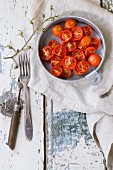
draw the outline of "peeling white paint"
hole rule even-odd
[[[33,138],[31,142],[27,141],[25,137],[24,126],[24,115],[23,110],[22,110],[17,139],[16,146],[14,151],[10,151],[9,147],[6,144],[8,140],[8,135],[10,126],[11,118],[5,116],[0,113],[0,156],[0,170],[42,170],[43,168],[44,153],[43,144],[43,97],[39,94],[35,94],[35,92],[31,90],[31,99],[32,97],[31,105],[32,109],[33,131]],[[1,0],[0,11],[0,48],[1,50],[3,44],[5,46],[10,43],[14,45],[13,42],[16,38],[16,42],[17,47],[20,47],[23,42],[23,40],[17,36],[18,32],[17,30],[22,29],[22,28],[26,22],[29,26],[27,18],[25,18],[25,11],[29,10],[29,7],[27,10],[27,4],[30,5],[30,1],[24,0],[17,1],[15,0],[14,1],[10,0]],[[0,49],[0,96],[5,95],[7,91],[8,93],[9,92],[13,95],[15,95],[16,91],[16,82],[18,74],[18,70],[14,70],[14,65],[12,61],[13,60],[4,60],[3,58],[3,54]],[[8,99],[9,93],[6,94],[8,95],[4,98]]]

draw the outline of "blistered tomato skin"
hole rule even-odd
[[[92,32],[92,28],[89,26],[84,26],[82,27],[84,35],[87,36],[91,36]]]
[[[68,30],[64,30],[63,32],[62,30],[60,37],[61,41],[66,42],[72,39],[72,32]]]
[[[91,39],[90,36],[84,36],[81,41],[81,45],[84,47],[88,47],[91,43]]]
[[[64,43],[63,44],[63,45],[66,49],[67,52],[71,52],[75,50],[76,48],[76,41],[69,41]]]
[[[77,63],[77,61],[74,57],[68,56],[66,56],[62,59],[61,64],[63,68],[66,68],[71,70],[74,69]]]
[[[81,40],[83,36],[83,31],[81,27],[79,26],[77,26],[73,28],[72,31],[73,39],[76,40]]]
[[[86,48],[85,53],[86,58],[87,57],[96,52],[96,49],[93,47],[90,47]]]
[[[51,66],[57,66],[55,65],[61,66],[61,57],[54,55],[51,60]]]
[[[59,37],[62,31],[63,31],[63,27],[59,25],[57,25],[52,28],[52,32],[55,36]]]
[[[49,46],[54,49],[57,45],[61,45],[55,40],[50,40],[48,44],[48,46]]]
[[[101,42],[99,38],[96,37],[92,37],[91,40],[91,46],[93,46],[96,50],[101,46]]]
[[[57,66],[52,67],[51,71],[50,71],[52,75],[56,76],[54,77],[59,77],[62,73],[62,68],[61,67],[56,65]]]
[[[83,51],[79,49],[78,49],[74,51],[73,50],[72,56],[77,59],[77,61],[85,60],[86,58]]]
[[[62,45],[57,45],[54,49],[54,53],[56,56],[60,56],[62,59],[66,54],[66,48]]]
[[[74,70],[77,75],[82,75],[87,72],[90,68],[90,64],[88,62],[81,60],[83,61],[79,61],[76,66]]]
[[[99,55],[95,54],[91,54],[88,59],[88,61],[92,66],[96,67],[100,64],[101,60],[101,57]]]
[[[62,76],[65,78],[71,77],[72,73],[72,71],[70,69],[66,68],[62,68]]]
[[[68,19],[65,23],[64,25],[66,29],[70,29],[74,28],[77,24],[75,20],[73,19]]]
[[[50,60],[53,56],[54,54],[53,50],[50,46],[46,46],[41,50],[40,55],[41,53],[41,58],[46,61]]]

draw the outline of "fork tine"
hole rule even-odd
[[[22,56],[22,53],[19,57],[19,61],[20,71],[20,76],[30,76],[30,59],[27,54],[28,53],[24,54]]]
[[[26,53],[26,57],[27,65],[26,63],[27,67],[28,76],[30,76],[30,61],[29,63],[30,59]]]
[[[22,58],[22,62],[23,70],[23,76],[25,76],[25,53]]]
[[[28,62],[29,74],[30,77],[30,58],[29,56]]]
[[[26,76],[30,75],[29,74],[29,72],[28,68],[29,70],[28,65],[28,60],[27,53],[26,53],[25,57],[26,63],[25,61],[26,71]]]
[[[20,76],[22,76],[22,55],[19,55],[19,62],[20,72]]]

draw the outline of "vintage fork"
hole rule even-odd
[[[27,86],[30,79],[30,60],[27,55],[28,54],[21,54],[19,57],[20,74],[20,81],[23,85],[24,97],[25,105],[24,109],[25,115],[25,135],[27,140],[32,140],[33,135],[33,131],[32,120],[31,115],[30,100],[29,91],[29,87]]]

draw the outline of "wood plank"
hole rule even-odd
[[[7,170],[11,169],[12,170],[24,170],[22,169],[29,170],[39,170],[43,169],[44,154],[43,137],[43,96],[33,91],[31,91],[31,99],[32,97],[31,104],[33,124],[33,130],[34,134],[33,136],[33,140],[29,142],[29,141],[26,140],[24,132],[24,115],[23,111],[22,111],[17,139],[16,147],[14,151],[11,151],[6,144],[8,139],[8,135],[10,124],[11,118],[7,117],[2,114],[0,114],[0,149],[1,153],[0,162],[0,169]],[[24,25],[28,24],[28,30],[26,31],[30,31],[31,27],[30,28],[28,20],[25,16],[26,14],[29,10],[31,3],[31,1],[23,0],[18,1],[14,0],[15,1],[9,0],[10,1],[5,0],[1,0],[0,13],[0,49],[2,49],[6,44],[10,43],[14,45],[16,41],[16,47],[20,47],[23,42],[23,40],[16,35],[18,35],[18,31],[16,30],[23,29]],[[1,56],[1,50],[0,53],[0,80],[1,84],[0,89],[0,102],[6,102],[8,107],[4,109],[0,105],[0,109],[2,113],[9,112],[12,108],[10,107],[11,101],[8,100],[13,99],[15,99],[16,87],[16,78],[18,75],[18,70],[14,70],[14,65],[12,61],[13,60],[3,60],[3,56]]]
[[[99,149],[97,148],[96,144],[92,138],[90,134],[86,119],[86,114],[82,113],[77,113],[77,112],[70,109],[71,110],[67,110],[64,108],[58,108],[54,101],[53,101],[48,98],[46,99],[47,103],[46,113],[47,131],[47,169],[52,170],[58,170],[56,169],[65,170],[63,169],[69,170],[67,169],[74,170],[87,170],[104,170],[105,166],[104,167],[103,160],[104,160],[103,155]]]

